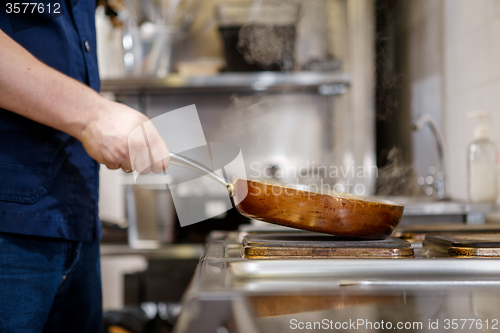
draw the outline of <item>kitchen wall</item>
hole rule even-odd
[[[460,199],[467,199],[467,146],[473,139],[473,132],[478,120],[466,118],[466,112],[476,110],[487,110],[492,113],[490,125],[493,140],[500,144],[500,0],[415,0],[406,2],[404,27],[407,40],[404,72],[407,88],[406,107],[412,116],[423,112],[430,113],[440,125],[444,135],[447,171],[447,192],[450,197]],[[413,144],[413,160],[419,174],[426,176],[429,165],[439,167],[434,140],[428,128],[412,134]]]
[[[469,111],[481,109],[488,110],[491,114],[490,127],[493,141],[500,144],[500,0],[445,0],[443,9],[444,33],[443,57],[445,66],[444,73],[444,103],[443,107],[445,139],[447,143],[448,183],[449,192],[453,197],[467,198],[467,175],[466,152],[467,146],[473,139],[473,130],[478,121],[466,118],[465,113]]]

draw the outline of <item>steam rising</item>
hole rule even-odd
[[[411,164],[403,160],[401,150],[397,148],[392,148],[388,155],[388,164],[385,166],[379,169],[378,187],[377,192],[379,195],[386,196],[418,196],[420,189],[417,183],[413,168]]]
[[[263,168],[272,165],[284,168],[303,165],[308,161],[315,161],[316,166],[325,159],[324,146],[324,125],[323,118],[324,110],[318,106],[316,96],[301,94],[278,94],[263,96],[233,96],[231,106],[225,111],[221,120],[223,130],[228,137],[227,141],[237,143],[241,148],[249,168],[252,161],[260,164],[254,168]]]
[[[244,137],[250,134],[257,134],[269,121],[265,119],[270,117],[270,113],[269,110],[272,110],[276,103],[270,96],[238,96],[234,95],[230,97],[232,101],[231,107],[224,113],[222,120],[222,126],[224,130],[230,130],[232,134],[238,137]]]

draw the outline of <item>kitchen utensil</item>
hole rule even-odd
[[[170,244],[174,241],[175,229],[175,220],[174,205],[170,191],[166,188],[162,189],[148,189],[142,188],[136,185],[126,185],[126,194],[128,225],[128,242],[131,247],[135,249],[157,249],[166,244]]]
[[[170,153],[170,162],[177,165],[205,174],[227,187],[233,204],[240,214],[250,218],[301,229],[348,237],[367,239],[384,239],[389,236],[399,223],[402,217],[404,206],[392,202],[347,194],[339,195],[332,193],[320,193],[252,180],[237,179],[231,184],[206,167],[186,157]]]
[[[157,29],[151,49],[145,63],[145,72],[148,76],[157,77],[166,77],[171,71],[173,52],[176,41],[178,38],[179,32],[176,27],[159,25]]]

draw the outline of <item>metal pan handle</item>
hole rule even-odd
[[[216,174],[211,170],[203,165],[189,158],[173,153],[169,153],[170,157],[170,163],[186,168],[190,169],[197,172],[210,176],[213,179],[219,182],[224,185],[229,189],[233,186],[223,178]]]

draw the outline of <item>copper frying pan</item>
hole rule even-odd
[[[254,219],[300,229],[331,234],[339,236],[367,239],[383,239],[389,236],[399,223],[402,217],[404,206],[392,202],[346,194],[341,196],[330,193],[319,193],[251,180],[237,179],[231,184],[204,166],[188,158],[170,152],[170,159],[171,163],[206,174],[227,187],[234,206],[242,215]]]

